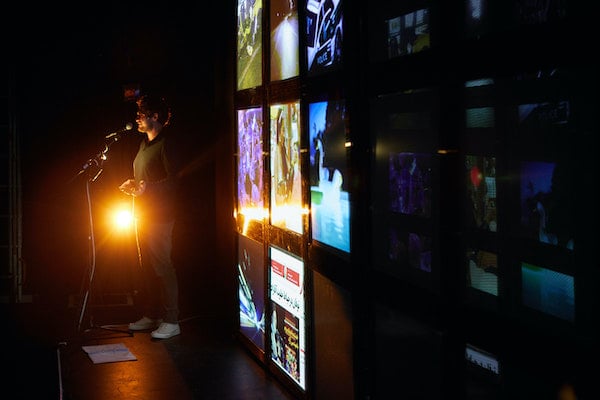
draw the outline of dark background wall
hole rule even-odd
[[[229,58],[232,15],[224,4],[205,7],[170,2],[157,6],[146,4],[96,4],[80,9],[47,4],[15,12],[10,50],[14,56],[17,121],[22,172],[24,292],[39,296],[77,293],[90,258],[88,199],[92,202],[92,220],[98,231],[103,227],[102,212],[115,200],[130,201],[121,197],[116,187],[130,175],[133,156],[142,137],[135,129],[111,146],[100,176],[90,184],[90,197],[86,188],[87,174],[79,174],[84,164],[104,149],[105,135],[135,121],[135,103],[124,101],[123,85],[139,84],[142,91],[159,91],[169,99],[174,111],[174,124],[180,132],[185,168],[179,220],[176,230],[175,254],[182,284],[182,298],[191,313],[196,306],[193,293],[204,289],[223,290],[227,300],[233,303],[233,262],[222,256],[231,236],[231,197],[228,193],[230,178],[230,125],[227,102],[230,95],[228,64],[222,61]],[[99,232],[95,237],[98,283],[106,291],[125,290],[130,282],[131,239]],[[217,179],[226,183],[217,188]],[[215,19],[223,22],[215,26]]]

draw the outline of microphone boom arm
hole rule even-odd
[[[81,174],[87,170],[91,167],[98,167],[98,171],[88,180],[93,183],[100,175],[103,171],[103,163],[108,159],[107,155],[110,149],[110,146],[115,142],[119,140],[121,132],[115,132],[105,137],[112,140],[104,144],[104,149],[95,156],[86,161],[86,162],[82,167],[77,176]],[[127,124],[125,130],[131,130],[131,124]]]
[[[122,134],[128,131],[132,130],[133,126],[132,123],[127,123],[124,128],[117,131],[111,133],[105,136],[105,139],[110,139],[119,140],[121,134]]]

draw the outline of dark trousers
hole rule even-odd
[[[178,300],[178,281],[172,258],[172,244],[174,221],[156,223],[152,222],[137,222],[136,233],[142,277],[141,295],[145,316],[155,319],[162,318],[164,322],[177,323],[179,315]]]

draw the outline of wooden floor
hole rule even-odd
[[[90,304],[83,313],[80,307],[73,307],[73,298],[54,301],[35,299],[29,304],[2,304],[4,346],[2,357],[5,372],[3,386],[10,389],[11,399],[48,399],[91,400],[125,399],[156,400],[216,399],[223,400],[256,399],[271,400],[296,398],[263,368],[263,367],[237,339],[231,321],[224,320],[218,309],[213,312],[184,315],[180,320],[182,334],[166,340],[151,339],[150,332],[129,332],[126,324],[139,316],[135,305],[128,301],[112,304]],[[117,343],[124,346],[137,360],[94,364],[82,347]]]

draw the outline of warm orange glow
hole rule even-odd
[[[240,214],[244,216],[244,225],[242,229],[242,233],[246,234],[251,221],[261,221],[265,219],[268,215],[268,210],[264,208],[252,207],[247,207],[240,210]]]
[[[309,211],[308,208],[297,205],[285,205],[281,206],[273,207],[271,214],[271,224],[293,230],[298,233],[302,233],[303,229],[302,225],[303,215],[308,215]]]
[[[119,206],[114,209],[112,213],[112,224],[116,229],[121,231],[128,230],[133,226],[134,219],[132,212],[130,208],[126,208],[123,206]]]

